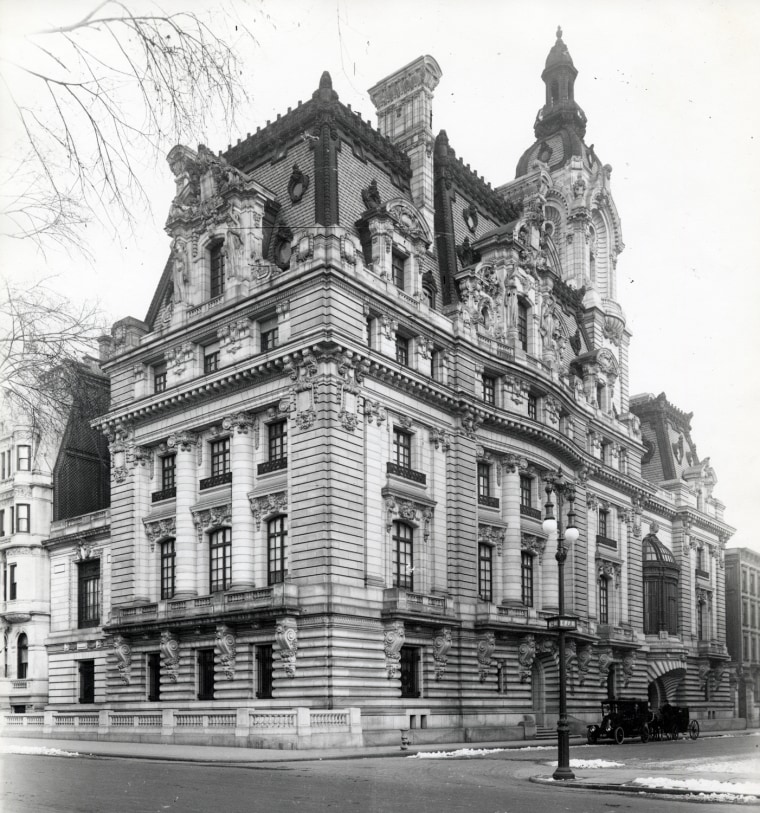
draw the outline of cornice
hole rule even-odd
[[[110,537],[110,524],[93,528],[85,529],[79,532],[53,537],[43,541],[42,546],[46,549],[53,550],[74,545],[84,540],[88,540],[100,537]]]

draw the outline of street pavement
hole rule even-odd
[[[547,760],[552,759],[552,741],[543,740],[478,743],[454,743],[416,746],[412,744],[404,751],[399,745],[323,749],[319,750],[285,750],[214,746],[159,744],[86,740],[38,739],[2,736],[0,740],[0,753],[50,753],[51,749],[87,756],[106,758],[139,759],[234,766],[284,762],[299,762],[409,756],[458,752],[461,758],[474,758],[482,751],[488,752],[494,749],[546,749]],[[578,788],[639,793],[643,792],[682,795],[701,792],[697,780],[713,780],[723,782],[758,782],[758,775],[744,776],[722,772],[714,764],[692,776],[694,787],[649,789],[633,784],[635,778],[653,774],[651,767],[642,772],[642,765],[635,760],[621,767],[573,767],[574,780],[554,781],[551,776],[552,769],[547,767],[546,773],[530,777],[532,782],[564,788]],[[677,758],[671,766],[667,760],[659,763],[655,775],[682,781],[689,778],[677,764]],[[624,747],[611,746],[604,761],[621,761],[626,756]],[[743,737],[760,736],[760,731],[732,732],[731,736]],[[571,737],[571,746],[585,745],[585,738]],[[585,758],[588,753],[585,748],[572,754],[570,758]],[[719,731],[706,736],[727,736]]]

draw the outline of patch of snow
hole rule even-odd
[[[465,748],[452,751],[420,752],[408,756],[411,758],[430,759],[441,759],[468,756],[480,756],[504,751],[507,750],[503,748],[487,749],[472,749]]]
[[[599,759],[594,760],[572,759],[568,762],[571,768],[602,768],[625,767],[624,763]],[[557,767],[558,762],[545,763],[551,767]]]
[[[9,754],[34,755],[56,756],[75,757],[81,756],[78,752],[71,752],[55,748],[28,746],[17,746],[0,746],[0,753]]]
[[[685,780],[675,779],[671,777],[638,777],[632,780],[632,784],[651,788],[660,788],[681,789],[699,793],[724,793],[756,796],[760,795],[760,783],[746,782],[725,782],[716,780],[693,778]]]
[[[558,745],[552,745],[550,746],[527,746],[519,748],[513,750],[526,751],[535,751],[556,750]]]

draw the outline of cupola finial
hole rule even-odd
[[[556,35],[557,39],[561,39],[563,34],[561,26],[558,26],[556,33]]]

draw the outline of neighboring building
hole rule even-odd
[[[689,442],[688,418],[663,401],[664,419],[649,411],[650,397],[628,398],[629,331],[617,297],[616,262],[624,243],[610,189],[610,170],[584,142],[586,118],[573,96],[576,71],[559,32],[542,75],[547,93],[515,180],[494,189],[458,159],[444,132],[432,136],[432,99],[442,72],[432,57],[421,57],[371,88],[379,132],[341,103],[326,72],[312,98],[223,154],[177,146],[168,154],[177,189],[167,222],[172,251],[145,320],[123,319],[113,327],[110,351],[111,408],[97,423],[111,443],[111,511],[59,527],[49,545],[52,560],[51,709],[73,725],[78,703],[94,701],[77,724],[122,737],[290,745],[396,741],[399,728],[418,728],[418,741],[518,737],[555,723],[558,704],[558,648],[546,620],[558,611],[557,539],[542,530],[546,479],[561,469],[576,490],[560,515],[581,531],[565,565],[566,610],[580,619],[567,649],[569,711],[575,728],[597,718],[600,699],[621,695],[689,705],[695,718],[731,717],[726,661],[722,553],[731,531],[710,493],[715,478]],[[686,443],[687,465],[671,447]]]
[[[0,682],[0,709],[17,713],[41,711],[49,700],[49,666],[47,645],[51,618],[51,569],[46,546],[53,520],[68,515],[67,510],[88,510],[97,505],[108,505],[108,449],[103,437],[89,427],[89,421],[108,406],[108,383],[92,359],[76,365],[75,375],[66,376],[72,383],[68,413],[60,424],[54,420],[28,421],[9,400],[3,402],[4,421],[0,430],[0,553],[3,575],[3,592],[0,613],[4,627],[3,673]]]
[[[735,548],[726,550],[726,607],[727,643],[736,677],[737,699],[737,715],[754,725],[760,724],[760,554],[748,548]]]

